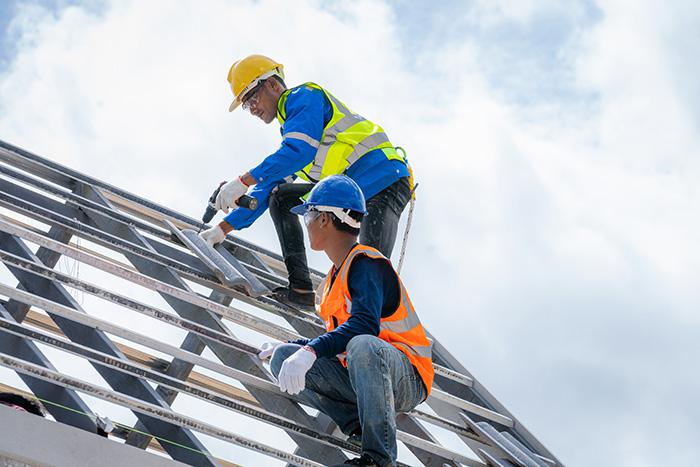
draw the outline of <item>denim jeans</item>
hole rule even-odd
[[[286,183],[278,186],[269,199],[269,209],[280,243],[283,257],[288,273],[290,287],[303,290],[313,290],[307,263],[302,226],[299,216],[291,213],[289,209],[302,203],[301,199],[314,185],[309,183]],[[361,243],[375,248],[387,257],[391,256],[396,238],[399,219],[410,198],[409,178],[403,177],[371,198],[366,202],[368,214],[363,218],[359,239]]]
[[[302,400],[330,417],[346,435],[362,428],[362,451],[371,457],[380,466],[395,465],[397,456],[396,435],[396,413],[410,411],[426,398],[426,389],[417,371],[403,353],[390,344],[374,336],[361,334],[351,339],[347,346],[347,368],[343,367],[337,358],[318,357],[306,376],[306,388],[298,395]],[[273,375],[277,376],[284,360],[302,347],[296,344],[282,344],[275,350],[270,364]]]

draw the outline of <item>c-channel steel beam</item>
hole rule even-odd
[[[57,403],[72,410],[67,410],[54,404],[45,404],[47,411],[58,421],[94,433],[96,432],[96,425],[90,417],[80,413],[91,414],[92,412],[88,405],[72,390],[63,387],[31,376],[23,373],[17,373],[21,379],[38,398]],[[45,355],[38,348],[35,343],[27,339],[18,337],[7,333],[0,333],[0,352],[25,360],[54,371],[56,370]],[[0,305],[0,317],[7,320],[13,320],[12,315],[4,306]]]
[[[42,263],[52,269],[58,262],[60,258],[60,253],[41,247],[37,251],[36,256]],[[10,300],[6,306],[7,309],[18,322],[22,322],[29,310],[29,307],[25,304]],[[52,226],[49,230],[48,237],[66,244],[70,241],[72,234],[69,230],[56,226]]]
[[[206,449],[196,437],[188,430],[139,413],[135,413],[151,434],[173,441],[179,444],[164,443],[163,447],[172,458],[192,465],[215,466],[217,462],[207,453]],[[50,316],[70,340],[122,359],[126,358],[102,331],[86,327],[55,315]],[[11,272],[28,292],[41,296],[68,307],[83,312],[82,308],[64,288],[56,283],[17,268],[9,267]],[[95,368],[109,385],[115,390],[160,406],[168,406],[148,383],[132,376],[126,376],[114,370],[95,364]],[[0,236],[0,243],[6,251],[34,262],[39,261],[20,239],[2,232]]]
[[[262,391],[252,386],[243,386],[256,398],[265,409],[272,411],[306,426],[319,429],[313,417],[309,416],[299,405],[281,396]],[[206,344],[224,364],[268,380],[270,375],[255,358],[247,354],[233,350],[210,340],[205,340]],[[178,315],[224,333],[233,334],[223,323],[219,317],[205,309],[180,300],[166,294],[160,294]],[[121,251],[127,259],[141,273],[184,290],[190,290],[179,276],[171,269],[135,254]],[[298,435],[288,434],[303,450],[305,457],[325,463],[343,463],[347,458],[341,451]],[[90,224],[115,236],[134,244],[149,248],[148,242],[133,228],[116,222],[106,217],[91,212],[89,219]],[[84,185],[82,196],[95,202],[111,207],[111,204],[96,188]]]

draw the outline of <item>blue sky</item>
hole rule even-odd
[[[261,125],[244,113],[226,113],[230,92],[223,77],[232,61],[250,53],[263,52],[285,63],[289,84],[312,80],[326,86],[353,109],[383,125],[393,142],[407,149],[421,186],[403,275],[423,321],[502,402],[568,465],[700,465],[696,401],[700,378],[689,370],[698,354],[700,251],[696,245],[700,232],[700,94],[696,60],[700,21],[698,2],[507,0],[427,2],[207,1],[182,1],[174,8],[170,2],[20,2],[0,2],[0,28],[7,32],[8,16],[14,15],[13,36],[2,35],[0,76],[0,138],[195,216],[214,183],[252,167],[279,144],[277,128]],[[279,248],[268,215],[239,235],[275,250]],[[323,271],[328,265],[325,256],[310,254],[312,264]]]

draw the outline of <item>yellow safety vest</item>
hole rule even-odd
[[[322,87],[314,83],[309,82],[300,86],[286,90],[281,96],[277,108],[277,118],[280,124],[284,124],[286,117],[285,107],[287,98],[294,89],[304,86],[323,91],[332,106],[333,113],[331,118],[324,128],[320,142],[301,132],[288,132],[282,137],[298,139],[306,142],[317,149],[314,160],[295,175],[307,181],[316,182],[328,176],[344,173],[348,167],[372,150],[381,149],[389,160],[400,160],[406,162],[404,158],[391,143],[381,127],[355,113]]]

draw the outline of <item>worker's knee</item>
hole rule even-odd
[[[290,215],[289,208],[285,208],[285,204],[284,197],[277,192],[271,194],[268,199],[268,207],[271,215],[274,219],[283,218],[287,215]]]
[[[301,347],[297,344],[281,344],[275,349],[270,362],[270,368],[274,376],[277,377],[281,368],[283,362],[294,353]]]
[[[292,207],[301,203],[300,197],[293,192],[284,189],[285,184],[282,184],[279,189],[271,193],[268,199],[268,206],[271,212],[286,214],[290,214],[289,211]]]
[[[348,366],[352,361],[356,364],[363,365],[370,363],[374,359],[379,358],[379,354],[378,350],[386,345],[384,341],[375,336],[369,335],[359,335],[352,338],[349,342],[346,348],[347,352]]]

